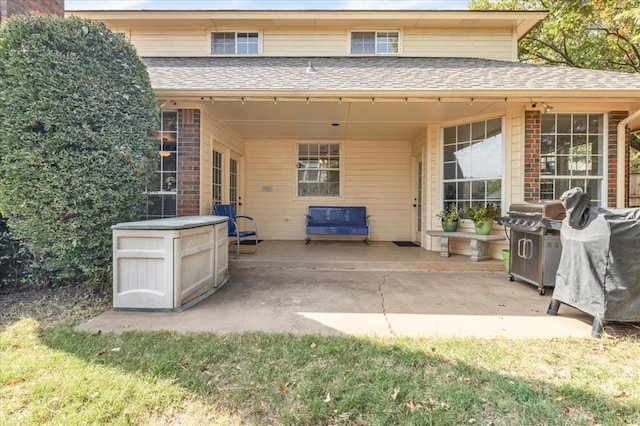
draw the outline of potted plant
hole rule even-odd
[[[468,208],[466,213],[468,218],[474,222],[476,233],[483,235],[487,235],[491,233],[492,227],[495,219],[500,217],[500,212],[496,205],[492,203],[488,203],[485,205],[472,206]]]
[[[458,210],[454,203],[449,205],[449,206],[437,214],[436,216],[441,219],[441,223],[444,231],[449,232],[454,232],[457,230],[460,217]]]

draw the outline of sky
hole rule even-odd
[[[65,10],[201,10],[216,9],[239,10],[328,10],[332,9],[341,10],[454,10],[465,9],[469,0],[65,0]]]

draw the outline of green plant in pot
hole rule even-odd
[[[483,235],[487,235],[491,233],[492,227],[495,219],[500,217],[500,212],[497,206],[491,203],[484,205],[472,206],[468,208],[466,213],[468,218],[472,220],[474,223],[476,233]]]
[[[441,219],[441,223],[444,231],[450,232],[454,232],[457,230],[460,217],[458,210],[454,203],[440,212],[436,216]]]

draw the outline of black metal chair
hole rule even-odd
[[[229,218],[228,225],[228,237],[235,240],[236,246],[236,257],[238,257],[240,253],[240,247],[242,240],[246,240],[253,241],[254,245],[254,249],[252,253],[256,253],[258,244],[257,225],[253,217],[240,215],[236,216],[234,207],[229,204],[220,204],[218,205],[214,205],[214,214],[218,216],[224,216]],[[249,224],[251,229],[242,229],[238,225],[238,219],[242,219]]]

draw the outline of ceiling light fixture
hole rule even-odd
[[[168,101],[166,100],[164,100],[159,106],[159,108],[161,108],[165,107]]]
[[[543,103],[544,111],[545,115],[546,114],[550,113],[553,109],[553,107],[548,105],[549,104]]]
[[[243,96],[241,99],[242,106],[243,105],[245,104],[245,100]]]
[[[308,66],[305,73],[312,74],[317,72],[315,68],[313,66],[311,61],[308,61]]]

